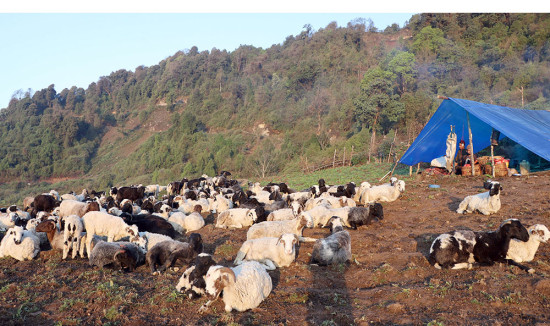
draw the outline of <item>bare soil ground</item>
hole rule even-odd
[[[226,313],[220,300],[205,314],[199,314],[198,309],[207,299],[190,300],[174,290],[181,273],[172,271],[160,276],[151,275],[147,266],[142,266],[132,273],[93,268],[83,259],[62,261],[60,252],[44,251],[33,261],[19,262],[11,258],[0,259],[0,325],[95,325],[99,324],[122,325],[202,325],[207,324],[278,325],[544,325],[550,322],[550,244],[542,244],[533,262],[527,264],[537,270],[534,274],[528,274],[516,268],[502,264],[470,270],[438,270],[428,264],[426,257],[432,240],[441,233],[460,228],[475,230],[494,230],[507,218],[518,218],[527,226],[537,223],[550,224],[550,174],[546,173],[528,178],[497,178],[503,185],[501,211],[487,217],[479,214],[461,215],[454,212],[465,195],[482,192],[482,177],[423,177],[407,183],[406,192],[396,202],[384,204],[385,219],[349,232],[352,237],[353,264],[326,267],[308,265],[313,243],[302,243],[295,263],[291,267],[270,272],[274,286],[273,293],[257,308],[249,311]],[[205,251],[214,254],[215,260],[229,266],[246,235],[246,230],[220,230],[213,227],[214,216],[208,216],[206,226],[200,230],[205,243]],[[329,234],[329,229],[306,229],[303,235],[320,238]],[[437,184],[442,187],[436,190],[427,188],[429,184]]]

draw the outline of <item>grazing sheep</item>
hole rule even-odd
[[[347,262],[352,258],[351,249],[351,238],[349,232],[343,229],[341,217],[332,217],[329,222],[331,226],[331,235],[330,235],[323,239],[319,239],[314,243],[311,258],[311,262],[316,264],[323,265],[338,264]]]
[[[296,218],[292,220],[278,221],[267,221],[252,225],[247,232],[247,240],[265,237],[275,237],[277,238],[286,233],[291,233],[297,235],[300,241],[311,242],[317,240],[301,236],[305,227],[313,228],[313,221],[310,215],[302,213]]]
[[[218,215],[215,226],[217,228],[240,228],[250,226],[257,221],[257,215],[255,209],[239,208],[233,208],[225,211]]]
[[[182,242],[174,240],[163,241],[158,243],[147,252],[146,259],[147,264],[150,266],[153,275],[163,272],[168,268],[174,265],[178,260],[182,260],[185,263],[187,263],[201,253],[203,248],[202,239],[201,235],[197,233],[192,233],[189,238],[189,242]]]
[[[93,211],[85,214],[82,218],[87,234],[86,244],[88,257],[90,257],[91,251],[91,244],[94,235],[106,235],[108,238],[108,242],[112,242],[128,236],[130,236],[130,238],[138,236],[138,227],[135,225],[129,225],[124,222],[122,218],[101,212]]]
[[[510,219],[503,222],[496,231],[486,232],[480,231],[476,232],[467,230],[458,230],[443,234],[437,237],[432,243],[428,259],[431,264],[438,269],[445,268],[457,269],[466,268],[471,269],[474,262],[486,265],[492,265],[496,262],[506,262],[513,265],[519,265],[511,260],[507,260],[506,257],[511,239],[517,239],[525,242],[529,240],[529,233],[518,219]]]
[[[405,183],[403,180],[399,180],[393,184],[395,185],[388,184],[384,184],[376,186],[373,186],[364,190],[364,191],[361,195],[360,203],[364,205],[373,203],[378,202],[392,202],[396,200],[405,190]]]
[[[529,239],[526,243],[516,239],[513,239],[510,241],[508,250],[506,255],[506,259],[510,259],[518,263],[525,262],[529,262],[533,260],[539,246],[541,242],[546,243],[550,238],[550,232],[546,226],[541,224],[535,224],[527,229],[529,234]],[[535,269],[529,269],[528,273],[533,273]]]
[[[271,293],[272,287],[272,282],[271,278],[262,265],[254,261],[249,261],[233,268],[229,268],[218,265],[210,267],[205,278],[206,284],[206,291],[209,296],[213,298],[206,303],[200,308],[199,312],[203,313],[207,311],[209,306],[218,299],[223,290],[222,298],[225,305],[225,311],[229,312],[233,310],[242,311],[255,308]]]
[[[471,213],[476,210],[485,215],[489,215],[498,212],[501,206],[500,197],[500,190],[502,190],[502,187],[499,182],[493,181],[489,181],[483,184],[485,189],[490,189],[489,191],[465,197],[464,200],[460,203],[458,208],[456,212],[462,214]]]
[[[68,253],[72,248],[72,259],[75,259],[77,254],[80,250],[80,245],[84,230],[84,223],[82,219],[77,215],[70,215],[63,218],[64,230],[63,236],[64,240],[63,245],[63,254],[62,258],[67,260]]]
[[[134,244],[129,242],[109,242],[101,241],[95,245],[89,256],[89,264],[92,266],[96,266],[102,268],[107,265],[112,265],[119,269],[126,269],[130,271],[135,270],[136,266],[142,263],[145,255],[141,248]]]
[[[0,258],[10,256],[20,261],[31,260],[35,258],[40,253],[40,241],[33,232],[25,230],[20,226],[14,226],[8,230],[0,243]]]
[[[266,266],[266,269],[273,270],[279,267],[288,267],[296,259],[296,253],[295,246],[298,240],[297,235],[289,233],[280,236],[279,238],[271,237],[258,238],[244,241],[237,254],[233,265],[239,265],[245,260],[254,260],[259,262]]]
[[[217,265],[210,254],[202,253],[196,257],[194,262],[184,272],[180,278],[176,286],[176,290],[181,293],[185,293],[192,299],[197,298],[205,294],[206,284],[204,278],[206,276],[208,269],[212,266]]]
[[[96,201],[87,203],[79,201],[71,200],[63,200],[59,207],[58,215],[61,217],[66,217],[72,215],[76,215],[80,217],[84,216],[87,212],[92,211],[100,211],[99,205]]]

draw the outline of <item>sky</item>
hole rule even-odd
[[[190,13],[166,14],[142,13],[118,13],[0,13],[0,108],[6,108],[15,91],[22,89],[25,93],[30,87],[33,92],[54,84],[57,92],[75,86],[86,89],[90,83],[119,69],[133,70],[140,65],[152,66],[181,50],[185,50],[197,46],[200,51],[218,49],[232,51],[242,45],[250,45],[266,49],[285,40],[287,36],[299,34],[308,23],[316,30],[324,28],[334,20],[340,27],[357,18],[371,19],[376,27],[382,30],[396,22],[401,28],[414,13],[318,13],[314,14],[296,13]]]
[[[289,35],[298,35],[306,24],[310,24],[315,31],[335,21],[340,27],[357,18],[371,19],[375,27],[382,30],[395,22],[401,27],[417,12],[490,12],[496,8],[518,12],[529,12],[531,8],[522,3],[519,10],[505,5],[499,0],[463,0],[457,8],[432,1],[418,2],[395,0],[384,2],[340,0],[327,5],[322,1],[300,0],[282,0],[267,3],[255,0],[231,0],[187,1],[157,0],[153,1],[137,0],[103,0],[85,1],[63,0],[19,0],[0,3],[0,109],[6,107],[15,91],[41,90],[54,83],[56,92],[75,86],[86,89],[89,84],[120,69],[135,71],[139,65],[152,66],[181,50],[185,50],[197,46],[200,51],[218,49],[232,51],[242,45],[250,45],[266,49],[275,44],[282,43]]]

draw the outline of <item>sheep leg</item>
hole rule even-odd
[[[159,269],[159,271],[163,272],[170,267],[179,259],[185,260],[185,259],[189,258],[187,250],[183,249],[179,250],[177,250],[171,253],[167,260],[164,263]]]
[[[73,237],[72,250],[72,259],[75,259],[79,250],[79,239],[80,241],[79,237]]]
[[[304,242],[313,242],[317,241],[317,239],[309,237],[306,237],[300,236],[298,237],[299,241]]]
[[[246,256],[247,252],[246,251],[242,251],[243,248],[240,249],[242,250],[239,250],[234,261],[234,265],[238,265],[242,263],[242,262]]]
[[[72,238],[70,235],[66,235],[63,244],[63,254],[62,259],[67,259],[69,250],[71,246],[70,245],[69,243],[70,241],[72,245]]]
[[[506,259],[506,263],[509,265],[512,265],[517,267],[526,272],[530,274],[532,274],[536,271],[532,268],[530,268],[524,265],[518,263],[513,260],[509,259]]]
[[[263,259],[265,260],[261,260],[260,262],[266,269],[267,270],[275,270],[277,268],[275,264],[269,259]]]
[[[201,306],[199,310],[199,313],[205,313],[212,304],[218,299],[221,292],[222,291],[219,291],[214,298],[210,300]]]

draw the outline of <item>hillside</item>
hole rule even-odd
[[[549,107],[550,45],[550,14],[423,14],[413,16],[406,27],[392,26],[381,32],[361,20],[349,22],[345,28],[332,23],[316,31],[306,25],[300,34],[291,36],[267,49],[243,46],[232,52],[216,50],[198,52],[196,47],[176,53],[152,67],[139,66],[133,71],[120,70],[99,78],[86,89],[74,87],[57,91],[54,84],[33,94],[22,94],[0,112],[0,182],[34,183],[60,178],[89,178],[96,189],[132,181],[164,183],[186,176],[213,175],[220,170],[229,170],[239,177],[265,177],[273,174],[300,171],[306,160],[313,165],[333,156],[334,151],[354,151],[354,165],[387,155],[397,131],[397,149],[402,151],[417,134],[439,104],[437,94],[515,107],[538,109]]]

